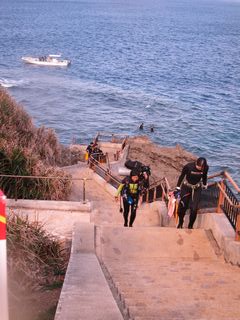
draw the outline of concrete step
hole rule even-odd
[[[107,320],[123,320],[122,315],[113,297],[94,251],[94,228],[93,224],[87,223],[77,223],[74,228],[72,243],[71,255],[67,270],[56,313],[55,320],[83,320],[87,319],[98,320],[106,319]]]
[[[157,209],[152,208],[148,205],[147,204],[143,204],[137,209],[137,213],[136,218],[134,222],[134,227],[145,227],[154,226],[159,227],[161,223],[161,218]],[[125,219],[121,220],[124,221],[124,220]]]
[[[153,308],[144,307],[138,306],[132,306],[128,308],[129,316],[134,319],[154,319],[163,320],[167,319],[182,320],[188,320],[192,319],[197,320],[206,320],[210,319],[215,320],[219,319],[224,320],[232,320],[239,319],[239,309],[233,310],[226,304],[220,308],[217,307],[217,301],[197,301],[193,303],[189,303],[188,301],[183,301],[178,305],[172,304],[170,309],[168,305],[160,305]]]
[[[96,235],[97,251],[108,271],[122,305],[126,311],[128,319],[151,320],[209,320],[229,320],[238,319],[240,312],[240,299],[239,290],[240,276],[239,267],[226,264],[220,257],[215,254],[215,249],[207,232],[201,229],[192,230],[171,228],[141,227],[130,228],[102,226],[101,228],[96,228]]]
[[[96,238],[97,252],[101,257],[121,260],[125,260],[129,258],[155,258],[159,257],[170,258],[190,258],[196,261],[203,258],[213,259],[217,259],[213,248],[209,241],[205,231],[201,229],[190,230],[186,229],[165,228],[157,227],[137,227],[133,228],[113,227],[104,226],[96,228]]]
[[[146,275],[146,269],[142,277],[140,270],[134,273],[134,271],[128,273],[120,268],[111,269],[112,278],[117,288],[120,298],[129,312],[130,317],[136,319],[137,315],[141,319],[172,319],[225,319],[237,319],[240,310],[239,301],[239,285],[240,277],[239,268],[214,261],[209,262],[203,261],[194,262],[188,271],[180,269],[176,272],[172,273],[170,269],[162,273],[157,264],[149,272],[148,278]],[[134,270],[138,269],[137,262]]]

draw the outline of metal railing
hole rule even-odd
[[[236,233],[236,240],[240,241],[240,204],[239,200],[237,196],[240,192],[240,189],[237,184],[233,179],[227,171],[221,171],[223,172],[216,173],[208,176],[209,185],[207,190],[202,190],[202,194],[199,208],[216,208],[216,213],[224,213],[232,226]]]
[[[224,171],[218,174],[218,176],[221,177],[221,180],[216,182],[217,186],[219,190],[219,197],[217,207],[217,212],[219,213],[224,212],[229,221],[233,228],[236,232],[236,237],[235,237],[237,241],[240,241],[240,202],[238,196],[236,196],[240,194],[240,189],[236,183],[232,178],[228,172]],[[234,194],[233,190],[234,188],[235,192]]]
[[[95,137],[94,140],[95,143],[97,143],[101,141],[109,141],[113,143],[121,143],[122,145],[122,149],[123,149],[125,145],[128,138],[128,135],[124,134],[120,134],[104,132],[98,132]]]
[[[89,161],[89,167],[100,176],[107,182],[115,188],[117,189],[121,183],[121,180],[114,176],[110,173],[109,169],[104,168],[100,162],[96,159],[94,157],[90,156]]]
[[[116,150],[116,152],[114,155],[114,159],[115,161],[119,160],[119,156],[120,154],[126,146],[127,144],[128,139],[128,135],[124,134],[119,134],[104,132],[98,132],[93,140],[94,143],[100,143],[105,141],[118,144],[121,144],[121,148],[118,150]],[[110,168],[110,164],[109,159],[107,151],[105,154],[101,156],[101,157],[105,159],[105,163],[107,163],[109,170]],[[98,158],[95,159],[101,162]]]
[[[168,199],[168,195],[170,190],[170,186],[168,181],[165,177],[151,185],[150,186],[143,195],[143,197],[142,202],[146,202],[148,203],[153,202],[157,200],[161,200],[166,202],[167,204]]]
[[[213,208],[217,208],[219,196],[219,189],[216,183],[212,183],[210,184],[209,184],[207,189],[203,189],[201,192],[201,198],[199,204],[199,209]]]
[[[14,197],[10,197],[16,200],[21,199],[25,199],[28,197],[19,197],[18,187],[21,187],[20,183],[19,183],[21,179],[27,179],[32,180],[34,179],[39,180],[69,180],[70,182],[77,181],[82,181],[82,196],[81,198],[83,203],[86,203],[86,181],[91,180],[93,179],[89,178],[85,178],[87,177],[81,178],[64,177],[54,176],[34,176],[14,175],[7,175],[1,174],[0,177],[0,184],[1,182],[1,178],[5,178],[12,179],[16,180],[13,186],[14,190]],[[45,198],[41,198],[41,200],[50,200],[48,199],[50,198],[46,197]],[[32,200],[36,200],[39,199],[36,195],[35,199],[31,198]],[[4,191],[4,187],[1,187],[3,190]]]
[[[212,175],[208,176],[208,181],[210,181],[208,189],[202,190],[202,194],[201,199],[199,206],[200,209],[207,208],[216,208],[216,212],[224,212],[230,223],[236,232],[236,240],[240,240],[240,205],[239,201],[229,185],[229,182],[235,190],[240,194],[240,189],[236,183],[228,173],[224,171],[225,172],[216,173]],[[142,201],[148,203],[161,199],[167,203],[168,201],[168,194],[171,189],[167,178],[163,178],[153,184],[144,192]],[[94,159],[91,159],[91,164],[95,172],[97,173],[109,183],[117,189],[121,181],[112,175],[108,170],[103,168],[99,162]],[[217,178],[220,178],[220,180],[211,182],[213,180]]]
[[[209,186],[207,190],[203,190],[199,208],[209,208],[214,207],[218,213],[222,212],[225,214],[236,233],[236,240],[240,241],[240,202],[237,196],[233,191],[231,187],[233,187],[238,194],[240,194],[240,189],[236,183],[226,171],[225,171],[208,176]],[[167,178],[164,178],[151,185],[143,194],[143,202],[149,203],[158,200],[163,200],[167,204],[169,192],[171,189]],[[107,182],[115,188],[117,189],[121,183],[120,179],[112,175],[108,168],[104,168],[100,162],[90,156],[89,161],[89,166],[100,176]],[[45,176],[28,176],[6,175],[1,174],[0,177],[0,182],[1,178],[24,179],[48,179],[46,180],[54,179],[76,181],[82,181],[82,199],[84,203],[86,200],[86,181],[92,179],[88,178],[56,177],[52,176],[47,177]],[[15,199],[18,200],[17,188],[15,194]],[[16,181],[15,185],[16,189],[18,185]],[[211,180],[218,180],[211,182]]]
[[[160,199],[166,201],[167,203],[168,195],[170,188],[167,178],[164,178],[152,184],[143,194],[142,202],[146,202],[149,203]],[[94,158],[95,157],[90,156],[89,161],[89,165],[91,169],[92,169],[107,182],[115,188],[117,189],[121,183],[121,180],[111,174],[108,169],[105,169],[99,161]]]
[[[143,202],[152,202],[157,200],[160,199],[167,201],[167,199],[170,188],[168,181],[166,178],[162,178],[164,179],[159,180],[149,187],[143,195]],[[107,182],[115,188],[117,189],[121,183],[121,180],[114,176],[113,176],[109,170],[104,168],[100,162],[94,158],[95,157],[90,156],[89,161],[89,167],[100,176]]]
[[[226,181],[223,181],[223,185],[219,185],[219,187],[222,193],[224,193],[224,200],[221,206],[222,211],[223,210],[232,226],[236,230],[237,221],[237,217],[240,212],[240,209],[239,202],[229,186],[228,185]],[[221,187],[224,186],[224,188]]]

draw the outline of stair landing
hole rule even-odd
[[[234,320],[239,319],[240,311],[240,293],[239,289],[240,277],[239,267],[226,264],[221,257],[216,254],[216,248],[210,240],[208,234],[203,230],[190,230],[182,229],[145,227],[127,228],[120,228],[100,227],[96,232],[97,251],[100,258],[125,310],[125,319],[146,320],[210,320]]]

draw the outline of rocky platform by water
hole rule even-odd
[[[181,171],[183,166],[188,162],[196,160],[197,156],[189,152],[179,145],[172,147],[161,146],[154,143],[146,136],[141,136],[137,137],[129,138],[128,142],[130,147],[128,155],[128,159],[137,160],[145,164],[150,166],[152,173],[150,182],[157,181],[165,177],[167,177],[171,187],[175,186],[179,175]]]

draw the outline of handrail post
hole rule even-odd
[[[150,202],[149,201],[149,190],[148,188],[146,195],[146,203]]]
[[[14,191],[15,195],[15,201],[19,200],[18,199],[18,195],[16,194],[18,194],[17,190],[18,186],[18,178],[17,180],[16,178]]]
[[[106,152],[106,157],[107,167],[109,171],[109,173],[111,169],[110,164],[108,152]]]
[[[7,277],[7,261],[6,240],[6,206],[5,201],[6,197],[0,189],[0,286],[1,308],[1,320],[8,320],[8,296]]]
[[[157,191],[156,187],[154,188],[153,201],[156,201],[156,195]]]
[[[219,197],[217,207],[217,213],[221,213],[222,211],[221,206],[223,205],[224,201],[224,196],[220,188],[219,189]],[[221,186],[223,190],[225,190],[225,186],[223,180],[220,182],[220,186]]]
[[[240,189],[236,183],[228,172],[224,171],[223,173],[225,178],[227,178],[229,182],[230,182],[237,192],[240,192]]]
[[[165,192],[163,184],[161,183],[160,185],[162,190],[161,201],[164,201],[166,193]]]
[[[86,202],[86,189],[85,191],[86,187],[86,178],[83,178],[83,204],[87,203]]]
[[[240,241],[240,214],[239,212],[237,216],[236,227],[236,232],[235,239],[236,241]]]
[[[121,149],[122,151],[125,147],[127,140],[127,136],[126,136],[123,141],[122,144]]]

